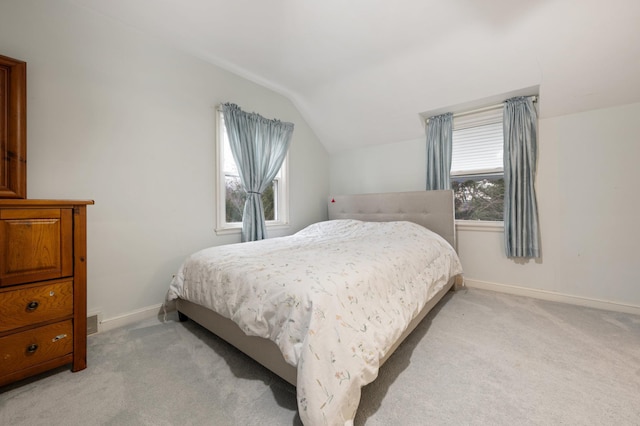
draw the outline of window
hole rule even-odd
[[[504,204],[503,153],[503,107],[492,109],[471,114],[461,114],[454,117],[452,140],[451,186],[455,194],[455,218],[459,220],[503,221]]]
[[[217,229],[217,233],[238,232],[242,227],[242,217],[246,194],[241,185],[238,169],[232,154],[224,122],[224,117],[221,111],[216,111],[217,117],[217,136],[216,140],[217,162]],[[279,172],[269,188],[262,194],[262,198],[265,215],[265,220],[268,228],[273,228],[288,225],[288,199],[287,182],[288,154]]]

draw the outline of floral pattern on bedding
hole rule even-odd
[[[377,378],[379,362],[430,298],[445,286],[451,276],[463,273],[457,254],[444,239],[423,227],[409,222],[363,222],[355,220],[337,220],[313,224],[291,236],[208,248],[191,255],[183,264],[170,286],[166,299],[182,298],[207,307],[232,320],[247,334],[270,339],[278,345],[286,361],[297,368],[297,396],[300,417],[306,425],[342,425],[353,421],[360,399],[361,387]]]

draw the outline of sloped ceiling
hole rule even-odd
[[[69,0],[75,4],[131,26],[285,95],[295,104],[330,153],[357,147],[416,139],[425,135],[421,117],[448,110],[461,110],[500,100],[511,95],[539,92],[540,117],[548,117],[640,101],[640,0],[321,0]]]

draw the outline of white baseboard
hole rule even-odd
[[[625,304],[558,293],[549,291],[483,281],[464,277],[464,285],[471,288],[475,288],[551,301],[611,311],[640,315],[640,306]],[[156,304],[114,317],[105,319],[99,319],[99,332],[107,331],[120,327],[132,324],[136,322],[155,317],[162,311],[162,304]]]
[[[146,307],[124,314],[114,317],[105,319],[99,322],[99,332],[107,331],[134,323],[146,319],[158,316],[162,309],[162,304],[158,304]]]
[[[467,287],[494,291],[545,300],[570,304],[611,311],[640,315],[640,306],[626,304],[565,294],[549,291],[522,287],[476,280],[465,277],[464,282]]]

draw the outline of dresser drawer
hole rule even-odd
[[[0,376],[28,368],[47,361],[72,353],[73,349],[73,331],[72,320],[40,327],[0,338]]]
[[[68,280],[39,286],[0,292],[0,332],[6,331],[42,322],[73,315],[73,280]]]

